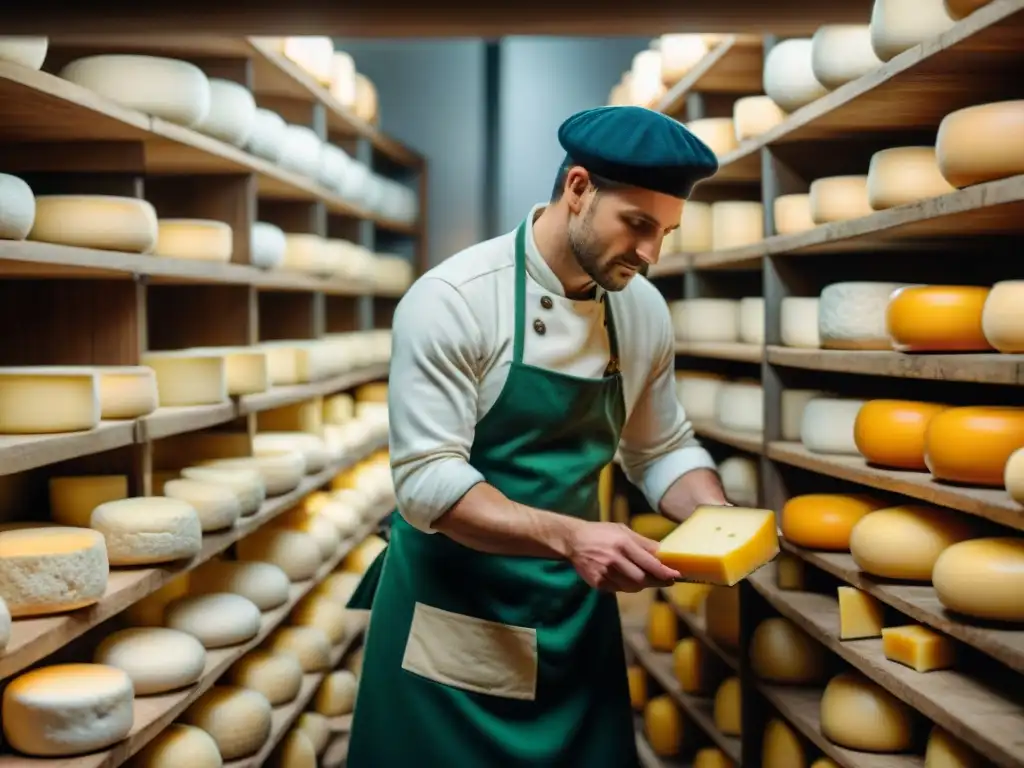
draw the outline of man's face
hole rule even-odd
[[[648,190],[629,188],[598,192],[592,188],[585,195],[580,213],[571,217],[569,225],[569,244],[580,266],[598,286],[608,291],[622,291],[643,267],[657,263],[665,234],[678,226],[682,212],[683,200]]]

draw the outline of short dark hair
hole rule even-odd
[[[551,195],[550,202],[555,203],[559,201],[563,195],[566,179],[570,169],[581,164],[575,162],[570,158],[567,157],[559,167]],[[601,191],[618,189],[627,186],[623,184],[592,173],[588,171],[591,185],[600,193]]]

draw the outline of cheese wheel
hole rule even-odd
[[[281,527],[306,533],[313,537],[316,541],[320,550],[322,560],[327,560],[335,554],[341,542],[341,536],[338,529],[332,521],[324,516],[316,514],[310,514],[302,510],[293,510],[273,522]]]
[[[302,730],[294,729],[285,736],[281,745],[270,758],[267,764],[268,768],[317,768],[317,754],[312,741]]]
[[[758,624],[751,639],[750,656],[753,671],[760,679],[778,683],[802,685],[816,683],[823,679],[826,669],[826,654],[823,646],[786,618],[777,617],[767,619]]]
[[[94,369],[86,368],[41,366],[37,367],[0,368],[0,434],[48,434],[91,430],[99,424],[101,413],[98,376]]]
[[[202,464],[204,466],[221,469],[253,469],[258,471],[263,481],[268,497],[280,496],[293,490],[299,486],[305,473],[305,459],[302,454],[296,451],[291,451],[248,457],[216,459]]]
[[[821,178],[811,182],[809,190],[809,199],[811,218],[818,225],[855,219],[870,215],[873,211],[868,200],[867,176],[855,176],[851,175]]]
[[[888,753],[902,752],[912,747],[916,713],[880,686],[857,672],[844,672],[832,678],[826,687],[821,700],[821,732],[826,738],[842,747],[863,752]]]
[[[717,469],[727,498],[734,504],[746,507],[753,507],[757,505],[758,493],[758,468],[755,460],[745,456],[732,456],[721,463]]]
[[[251,601],[239,595],[227,593],[209,593],[178,598],[166,606],[164,612],[164,622],[167,627],[194,635],[208,650],[236,645],[252,639],[258,634],[261,626],[260,611]]]
[[[230,489],[234,494],[239,506],[241,516],[252,515],[258,511],[266,498],[266,491],[262,477],[256,470],[239,468],[231,469],[223,469],[208,467],[187,467],[181,470],[181,476],[185,479],[218,485]]]
[[[992,0],[945,0],[944,6],[947,13],[953,20],[961,20],[980,8],[992,2]],[[931,765],[926,768],[933,768]]]
[[[800,432],[804,409],[809,402],[815,398],[823,396],[825,393],[819,390],[786,389],[781,392],[781,438],[785,441],[796,442],[800,440]]]
[[[667,757],[676,755],[682,747],[683,741],[683,721],[682,716],[675,702],[668,695],[662,695],[651,699],[646,706],[644,712],[644,731],[650,746],[656,755]]]
[[[107,54],[86,57],[74,60],[60,71],[59,76],[124,106],[192,128],[205,118],[210,109],[211,96],[208,78],[198,66],[181,60],[141,55]]]
[[[985,768],[986,761],[969,747],[938,726],[933,726],[928,739],[924,761],[924,768]]]
[[[252,129],[245,146],[247,150],[257,156],[275,163],[279,161],[284,149],[284,141],[287,124],[279,114],[271,110],[257,107]]]
[[[875,0],[870,21],[872,46],[877,56],[883,61],[889,61],[899,54],[919,44],[936,37],[952,27],[955,22],[947,13],[942,0]]]
[[[672,651],[673,657],[673,672],[680,687],[685,693],[698,693],[703,690],[704,683],[703,676],[704,663],[703,648],[696,638],[688,637],[680,640]]]
[[[885,506],[883,502],[863,494],[807,494],[790,498],[783,507],[781,529],[786,540],[796,545],[810,549],[842,552],[849,551],[851,534],[856,524],[868,514]]]
[[[197,130],[233,145],[240,147],[244,146],[253,130],[256,119],[256,103],[252,93],[242,84],[219,78],[209,78],[210,104],[208,112],[195,126]]]
[[[714,585],[708,594],[704,602],[704,609],[705,619],[708,635],[725,648],[734,649],[738,647],[740,638],[739,624],[740,620],[739,599],[739,588]]]
[[[84,528],[89,527],[92,511],[102,503],[128,498],[128,477],[119,475],[89,476],[50,477],[49,482],[50,516],[56,524]]]
[[[208,261],[227,262],[231,260],[233,248],[232,228],[222,221],[191,219],[158,219],[158,235],[153,255],[162,257]]]
[[[928,146],[912,146],[887,149],[875,153],[871,158],[867,179],[867,193],[870,207],[877,211],[908,204],[950,193],[956,190],[943,176],[940,170],[935,148]]]
[[[855,422],[860,409],[866,401],[847,398],[825,397],[812,398],[805,406],[800,425],[800,441],[810,452],[855,456],[859,455],[855,440]]]
[[[1004,484],[1010,497],[1024,506],[1024,448],[1020,448],[1013,452],[1007,461],[1004,472]]]
[[[387,543],[380,537],[376,535],[370,535],[353,548],[345,558],[340,566],[341,570],[353,573],[364,574],[387,547]]]
[[[893,293],[905,285],[901,283],[875,282],[841,282],[826,286],[820,294],[819,307],[819,334],[824,348],[831,349],[860,350],[890,350],[891,344],[886,321],[888,304]]]
[[[666,90],[661,77],[661,55],[660,51],[648,49],[641,51],[634,56],[631,64],[629,86],[630,93],[629,98],[631,103],[639,106],[650,107],[663,96]]]
[[[253,437],[253,456],[295,451],[302,454],[305,461],[305,473],[314,474],[324,470],[331,461],[331,457],[322,438],[317,435],[300,432],[259,432]]]
[[[647,674],[645,669],[641,665],[633,664],[627,668],[627,679],[631,705],[632,708],[637,711],[642,711],[647,701]]]
[[[742,97],[736,100],[733,105],[733,124],[736,141],[740,142],[760,136],[781,124],[788,116],[769,96],[759,95]]]
[[[291,623],[300,626],[311,626],[323,630],[329,641],[333,646],[342,642],[348,634],[348,614],[346,608],[342,605],[326,596],[313,594],[305,597],[300,601],[291,614]]]
[[[272,724],[272,707],[262,694],[245,688],[230,686],[215,686],[208,691],[185,712],[182,719],[188,724],[201,728],[213,738],[224,761],[236,760],[255,754],[269,738]]]
[[[134,419],[150,414],[157,409],[159,402],[156,377],[152,369],[144,366],[126,366],[122,367],[103,367],[98,370],[99,395],[101,407],[101,418],[105,420]]]
[[[763,429],[763,421],[764,395],[762,386],[756,383],[738,382],[729,382],[720,389],[716,402],[716,421],[722,428],[750,433],[760,433]]]
[[[818,226],[812,217],[810,194],[789,194],[776,197],[773,203],[773,216],[776,235],[791,235],[810,230]]]
[[[48,48],[48,38],[37,36],[22,36],[0,36],[0,61],[8,62],[39,71],[44,63]]]
[[[331,38],[324,36],[289,36],[284,39],[281,51],[284,55],[316,80],[318,84],[329,87],[333,72],[334,46]]]
[[[147,352],[142,355],[142,363],[155,371],[161,407],[181,407],[219,404],[228,400],[225,356],[212,353],[189,350]]]
[[[715,418],[716,413],[718,392],[727,384],[723,376],[709,372],[695,371],[677,371],[675,375],[677,397],[685,412],[686,416],[692,420],[707,420]]]
[[[361,675],[365,646],[360,646],[346,656],[344,664],[346,669],[353,672],[358,677]]]
[[[780,333],[782,345],[792,347],[814,349],[821,347],[821,341],[819,331],[819,297],[787,297],[782,299],[780,311]]]
[[[666,86],[670,87],[680,80],[709,53],[709,45],[700,34],[666,34],[659,37],[661,57],[661,75],[662,81]]]
[[[946,409],[933,417],[929,424],[925,439],[925,464],[936,479],[957,483],[1003,488],[1004,468],[1011,454],[1024,445],[1024,408],[979,406]]]
[[[172,723],[159,732],[133,759],[132,764],[138,768],[180,768],[187,765],[191,768],[222,768],[223,762],[216,743],[203,729],[192,726]]]
[[[17,618],[72,611],[95,603],[105,594],[109,571],[104,535],[90,529],[63,527],[40,527],[0,532],[0,594],[13,618]]]
[[[715,725],[723,735],[740,737],[742,733],[742,711],[741,702],[742,694],[740,681],[738,677],[729,677],[721,683],[715,694],[713,708],[713,717]]]
[[[720,749],[713,747],[708,747],[698,750],[694,756],[693,768],[735,768],[735,763],[724,754]]]
[[[683,252],[703,252],[712,250],[712,240],[713,230],[711,210],[711,204],[690,200],[684,202],[677,243],[679,250]]]
[[[679,641],[679,621],[670,604],[663,602],[656,602],[650,606],[647,623],[647,638],[652,649],[664,652],[671,652]]]
[[[334,50],[332,57],[330,87],[330,92],[333,98],[346,108],[351,108],[356,98],[356,71],[354,59],[351,55],[343,51]]]
[[[315,750],[318,755],[325,749],[329,741],[331,734],[329,721],[324,716],[314,712],[304,712],[298,718],[295,728],[305,733],[313,745]]]
[[[1001,353],[1024,353],[1024,280],[1000,281],[993,285],[987,298],[982,313],[982,328],[987,342]]]
[[[253,690],[261,694],[275,707],[293,701],[300,691],[303,678],[303,671],[297,660],[290,655],[273,653],[263,650],[254,650],[245,655],[232,666],[228,673],[228,681],[234,685]]]
[[[88,248],[146,254],[156,246],[158,229],[155,209],[149,202],[136,198],[101,195],[67,195],[39,195],[35,201],[35,216],[28,240]]]
[[[202,545],[202,530],[200,518],[193,506],[179,499],[156,497],[139,497],[108,501],[97,506],[91,514],[90,527],[100,532],[105,539],[108,561],[112,566],[129,566],[170,562],[194,557],[200,552]]]
[[[804,768],[807,763],[803,744],[791,728],[783,721],[779,719],[772,719],[766,727],[763,736],[761,765],[782,768]]]
[[[169,498],[181,501],[195,510],[203,532],[217,531],[232,527],[240,516],[241,508],[237,495],[232,489],[224,485],[200,480],[186,479],[174,479],[166,482],[163,487],[163,494]]]
[[[938,558],[945,549],[974,535],[975,528],[968,519],[951,510],[917,504],[909,504],[872,511],[855,525],[850,537],[850,550],[853,560],[861,570],[875,576],[901,580],[927,582],[931,580],[933,568]]]
[[[757,344],[763,344],[765,339],[765,306],[764,299],[760,297],[746,297],[739,300],[739,338],[742,343]]]
[[[170,578],[158,589],[127,608],[124,615],[128,624],[141,626],[158,627],[163,625],[165,607],[178,598],[188,594],[189,584],[191,572],[187,571]]]
[[[316,435],[321,435],[323,427],[323,403],[320,397],[261,412],[257,416],[257,430],[264,433],[269,432],[285,433],[306,432]]]
[[[189,589],[192,594],[230,593],[242,596],[253,603],[261,611],[267,611],[284,605],[289,599],[291,584],[286,573],[276,565],[264,562],[249,562],[214,559],[205,563],[196,570]]]
[[[719,157],[726,155],[735,150],[738,146],[734,124],[732,118],[704,118],[688,122],[685,126],[691,133],[703,142]]]
[[[279,628],[271,637],[266,648],[272,652],[292,656],[300,665],[304,673],[322,672],[330,668],[330,643],[325,633],[319,628],[308,626]]]
[[[739,337],[739,301],[732,299],[695,298],[674,303],[674,323],[677,340],[693,342],[737,342]]]
[[[926,471],[925,456],[925,436],[930,420],[948,406],[931,403],[897,400],[871,400],[864,404],[858,412],[854,426],[854,439],[858,450],[868,463],[880,466],[907,470]]]
[[[825,95],[828,90],[815,78],[813,66],[813,44],[811,39],[789,39],[774,45],[765,56],[763,68],[763,86],[765,93],[785,112],[791,113]]]
[[[992,350],[983,331],[983,310],[990,291],[984,287],[931,285],[927,286],[907,286],[893,293],[886,311],[887,331],[892,340],[893,349],[903,352],[979,352]]]
[[[186,633],[166,628],[147,627],[124,629],[106,637],[99,645],[94,655],[94,662],[124,670],[131,679],[136,696],[152,695],[177,690],[197,682],[202,675],[206,664],[206,652],[202,644],[194,637]]]
[[[844,25],[826,25],[818,28],[812,39],[812,69],[815,79],[827,88],[834,89],[863,76],[882,65],[881,61],[873,50],[871,30],[869,25],[842,24]]]
[[[1024,538],[976,538],[954,543],[940,553],[935,561],[931,576],[938,600],[949,610],[976,619],[1017,623],[1024,622]]]
[[[361,575],[354,573],[336,571],[326,576],[313,590],[312,594],[328,596],[333,600],[343,605],[349,601],[361,581]]]
[[[761,242],[764,238],[764,215],[762,203],[746,201],[727,201],[711,203],[712,229],[712,249],[716,251],[742,247]]]
[[[250,264],[262,269],[276,269],[284,262],[287,246],[285,234],[281,228],[266,222],[254,222],[251,229],[249,245],[250,251]]]
[[[320,165],[320,155],[323,142],[312,128],[301,125],[287,124],[283,132],[281,153],[277,162],[282,168],[314,179],[317,175]]]
[[[326,716],[331,717],[346,715],[352,713],[355,703],[357,684],[355,675],[346,669],[326,674],[315,696],[313,704],[316,711]]]
[[[320,548],[315,538],[305,533],[274,527],[266,527],[258,530],[239,541],[236,548],[238,559],[244,561],[260,561],[270,563],[281,568],[292,582],[303,581],[314,577],[322,561]]]
[[[24,240],[32,230],[36,213],[35,199],[31,187],[20,178],[7,174],[0,174],[0,240]],[[1,47],[3,38],[0,38]]]
[[[22,753],[35,757],[68,757],[86,754],[109,746],[125,738],[132,728],[134,715],[132,680],[126,672],[115,667],[97,664],[61,664],[36,669],[21,675],[11,682],[4,691],[2,703],[3,732],[9,745]]]

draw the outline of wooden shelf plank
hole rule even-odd
[[[664,588],[660,590],[666,602],[671,606],[678,617],[684,624],[692,635],[696,637],[707,647],[726,663],[725,664],[738,673],[740,668],[739,660],[735,653],[727,649],[716,641],[707,631],[705,616],[700,614],[688,612],[682,609],[672,601],[669,589]]]
[[[694,270],[717,271],[733,270],[740,271],[747,271],[760,270],[763,257],[763,247],[761,243],[718,251],[696,253],[691,256],[690,269]]]
[[[1024,745],[1024,706],[1012,700],[994,687],[954,670],[921,673],[885,658],[881,638],[847,641],[838,639],[839,617],[838,599],[826,595],[777,589],[775,579],[775,568],[772,564],[750,576],[751,583],[778,611],[855,668],[932,721],[963,740],[1001,768],[1017,768]]]
[[[763,346],[756,344],[705,342],[686,342],[676,341],[676,355],[684,355],[698,357],[704,357],[754,363],[761,362],[763,355]]]
[[[932,479],[929,473],[891,470],[872,467],[861,457],[841,456],[812,453],[798,443],[773,442],[768,445],[767,454],[771,459],[804,469],[886,491],[905,495],[919,500],[969,513],[1020,530],[1024,530],[1024,507],[1012,500],[1004,489],[969,488],[945,484]]]
[[[687,75],[674,85],[655,106],[657,110],[674,116],[684,110],[687,96],[692,92],[715,92],[745,94],[761,92],[762,82],[763,45],[759,37],[730,35],[706,55]]]
[[[762,435],[756,434],[744,433],[723,428],[713,421],[697,420],[691,420],[695,431],[699,436],[706,437],[720,443],[745,451],[756,454],[763,453]]]
[[[693,255],[689,253],[676,252],[661,255],[658,262],[650,267],[646,275],[649,279],[654,279],[683,274],[690,269]]]
[[[297,385],[274,387],[267,391],[241,397],[238,402],[238,416],[272,409],[299,402],[318,396],[328,395],[373,381],[387,377],[389,368],[388,364],[380,364],[358,369],[329,379]]]
[[[188,407],[170,407],[160,408],[151,414],[138,420],[138,430],[137,441],[143,443],[187,432],[200,430],[230,421],[236,417],[236,404],[230,400],[220,404]]]
[[[136,421],[120,421],[102,422],[94,429],[80,432],[39,435],[0,435],[0,474],[12,474],[83,456],[112,450],[132,444],[135,439]]]

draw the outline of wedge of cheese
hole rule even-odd
[[[667,566],[681,572],[682,580],[728,586],[734,585],[777,556],[779,547],[775,514],[769,510],[750,508],[715,506],[699,506],[690,518],[661,540],[657,553],[658,559]]]

